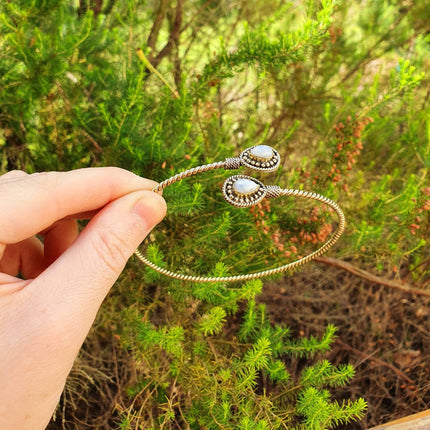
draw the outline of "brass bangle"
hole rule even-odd
[[[139,260],[152,269],[164,275],[180,280],[195,282],[227,282],[244,281],[268,276],[287,271],[291,271],[309,262],[324,253],[336,243],[345,229],[345,217],[338,204],[326,197],[313,192],[291,189],[284,189],[274,185],[265,185],[260,181],[252,177],[243,175],[234,175],[225,181],[222,190],[225,200],[232,205],[240,208],[253,206],[265,198],[277,198],[283,196],[290,196],[318,201],[327,205],[334,210],[338,218],[338,226],[332,236],[318,249],[304,257],[290,263],[274,268],[247,274],[218,277],[208,277],[182,274],[162,268],[150,261],[137,249],[135,253]],[[243,166],[259,171],[272,172],[280,166],[280,156],[276,150],[266,145],[258,145],[247,149],[241,153],[239,157],[231,158],[222,161],[196,167],[182,172],[158,184],[152,191],[160,192],[168,186],[185,178],[208,171],[221,168],[228,170],[233,170]]]

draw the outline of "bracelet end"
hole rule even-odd
[[[242,160],[238,157],[235,157],[231,158],[227,158],[224,162],[224,169],[227,170],[236,170],[240,168],[242,164]]]

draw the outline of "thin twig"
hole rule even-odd
[[[181,33],[182,33],[194,22],[196,18],[200,17],[202,13],[214,0],[209,0],[205,2],[191,18],[181,29]]]
[[[397,19],[396,22],[391,25],[389,30],[380,37],[378,41],[376,41],[374,45],[369,49],[364,57],[360,59],[360,61],[351,69],[348,72],[341,80],[341,84],[348,80],[348,79],[358,71],[360,67],[365,66],[373,60],[372,55],[375,50],[385,41],[392,35],[393,31],[409,13],[413,6],[410,6],[404,10]]]
[[[409,294],[418,295],[426,297],[430,297],[430,291],[422,290],[424,289],[415,288],[406,283],[388,279],[374,275],[373,274],[353,265],[352,264],[338,259],[327,257],[317,257],[314,261],[330,266],[344,270],[368,281],[373,283],[391,288],[396,289]]]
[[[380,359],[374,357],[367,353],[361,351],[346,344],[338,339],[334,342],[342,348],[350,351],[357,355],[361,356],[365,361],[369,360],[369,361],[373,362],[377,365],[389,368],[398,376],[403,379],[407,381],[411,386],[415,386],[414,381],[410,378],[403,372],[399,369],[393,365],[387,362]]]
[[[103,150],[94,138],[87,132],[83,129],[81,129],[82,134],[89,140],[94,147],[96,151],[96,152],[100,153],[104,151]]]
[[[151,63],[140,48],[136,51],[138,56],[148,69],[158,77],[170,90],[174,96],[175,98],[179,98],[179,94],[176,90],[161,74]]]

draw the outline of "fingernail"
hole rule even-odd
[[[160,222],[164,217],[166,213],[166,204],[163,198],[156,194],[151,192],[147,192],[144,197],[140,198],[135,204],[132,210],[132,212],[136,213],[146,224],[148,229],[152,228]]]

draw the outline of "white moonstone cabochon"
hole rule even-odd
[[[253,181],[249,179],[245,179],[241,178],[236,180],[233,184],[233,190],[238,194],[243,195],[247,195],[251,194],[255,192],[259,189],[260,185]]]
[[[250,154],[255,157],[261,159],[266,159],[268,160],[272,158],[273,154],[273,150],[270,146],[266,145],[257,145],[250,150]]]

